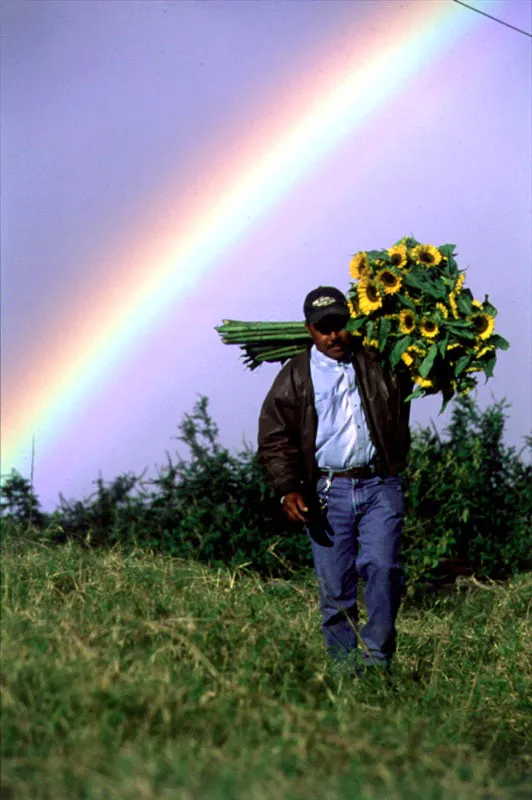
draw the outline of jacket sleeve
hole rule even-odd
[[[258,457],[270,484],[279,497],[292,492],[301,492],[304,475],[304,465],[300,443],[300,429],[301,421],[297,395],[294,387],[289,363],[281,371],[275,380],[263,404],[259,419],[258,446]]]

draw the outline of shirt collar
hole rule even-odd
[[[315,345],[312,345],[311,350],[311,360],[313,364],[321,368],[328,369],[350,365],[350,361],[344,362],[340,362],[327,356],[318,350]]]

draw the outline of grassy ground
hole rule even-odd
[[[532,576],[523,575],[502,586],[464,583],[456,596],[431,600],[423,608],[406,603],[401,614],[394,686],[388,686],[379,675],[356,681],[331,677],[322,643],[313,575],[299,575],[288,581],[266,581],[244,571],[220,571],[144,553],[92,552],[74,548],[6,543],[3,556],[2,673],[2,799],[147,800],[165,798],[184,800],[297,800],[368,800],[418,798],[425,800],[474,800],[478,798],[529,798],[532,794],[530,743],[530,629],[527,624],[532,594]]]

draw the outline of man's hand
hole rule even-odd
[[[294,522],[305,523],[309,520],[304,516],[308,512],[308,508],[302,495],[296,492],[292,492],[284,496],[283,505],[284,510],[290,520]]]

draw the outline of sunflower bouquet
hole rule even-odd
[[[412,377],[414,388],[411,399],[442,391],[446,401],[455,393],[465,394],[476,386],[478,373],[483,372],[487,379],[493,375],[497,349],[506,349],[509,345],[505,339],[494,332],[496,309],[485,296],[483,301],[475,299],[470,289],[465,286],[465,272],[459,269],[455,259],[455,245],[449,244],[437,247],[406,237],[387,250],[358,252],[351,259],[349,269],[352,282],[348,294],[348,303],[351,316],[347,326],[353,335],[363,337],[364,346],[375,349],[395,369],[402,361]]]
[[[465,394],[476,386],[479,372],[483,372],[487,379],[493,375],[497,349],[506,350],[510,344],[494,331],[496,310],[485,295],[484,301],[477,300],[465,285],[465,272],[459,269],[455,259],[455,245],[448,244],[438,247],[420,242],[406,236],[389,249],[357,252],[350,260],[349,270],[352,281],[347,294],[350,317],[346,327],[355,337],[361,337],[364,346],[375,350],[390,367],[407,369],[414,383],[411,399],[442,391],[444,399],[443,408],[454,393]],[[217,329],[225,343],[239,345],[244,352],[244,361],[251,370],[267,361],[282,362],[309,346],[310,339],[303,322],[245,322],[226,320]]]

